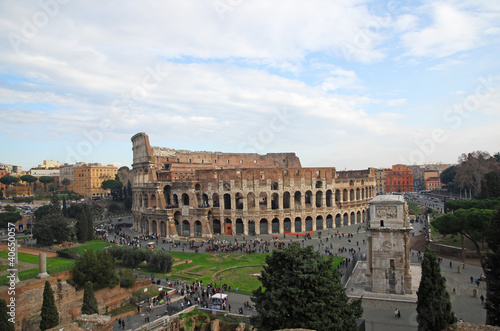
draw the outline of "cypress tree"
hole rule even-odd
[[[421,266],[422,271],[421,280],[417,294],[417,321],[419,325],[418,330],[443,330],[455,321],[454,317],[451,311],[451,307],[450,296],[446,289],[446,282],[444,278],[441,274],[440,266],[437,259],[435,252],[427,247]]]
[[[485,306],[487,313],[486,325],[500,326],[500,209],[494,214],[492,225],[488,231],[487,240],[488,246],[490,250],[487,254],[485,260],[485,271],[487,286]]]
[[[15,329],[14,323],[10,322],[9,321],[8,308],[5,300],[4,299],[0,299],[0,330],[12,331],[16,330]]]
[[[88,204],[85,204],[84,206],[85,220],[86,218],[87,228],[87,240],[92,240],[94,236],[93,219],[91,210]]]
[[[88,224],[86,215],[84,211],[82,209],[82,211],[77,217],[76,227],[76,231],[77,237],[80,242],[86,242],[88,239]]]
[[[40,329],[45,330],[55,327],[59,324],[59,317],[56,305],[55,304],[54,294],[51,287],[50,283],[46,280],[43,295],[43,300],[41,312],[41,316]]]
[[[87,281],[85,285],[82,308],[81,307],[82,314],[88,314],[86,315],[94,314],[98,314],[98,310],[97,301],[95,297],[92,282],[88,281]]]
[[[63,212],[63,216],[66,217],[67,217],[67,207],[66,198],[67,197],[63,196],[63,208],[62,206],[63,210],[62,208]]]

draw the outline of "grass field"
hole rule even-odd
[[[82,255],[85,250],[92,250],[96,251],[101,250],[108,246],[112,246],[116,244],[111,243],[107,243],[102,240],[92,240],[94,241],[89,241],[83,244],[75,245],[71,247],[65,249],[64,251],[70,252],[74,252],[76,256],[77,255]]]
[[[73,268],[75,261],[67,259],[59,258],[47,258],[47,272],[50,274],[69,270]],[[39,256],[37,255],[28,254],[19,252],[18,255],[19,262],[23,262],[33,264],[38,266],[39,262]],[[24,280],[34,278],[38,275],[39,271],[39,267],[35,267],[30,269],[19,272],[18,276],[20,280]],[[0,258],[8,259],[8,252],[5,250],[0,250]],[[7,277],[1,277],[0,286],[7,284]]]
[[[221,254],[221,258],[218,254],[208,254],[177,252],[169,252],[175,260],[174,264],[181,263],[172,267],[172,272],[165,274],[153,273],[157,277],[165,278],[182,279],[188,282],[192,282],[196,280],[201,280],[205,284],[212,283],[215,279],[219,284],[221,275],[223,284],[227,284],[233,291],[238,286],[238,292],[250,295],[252,291],[258,288],[261,284],[257,277],[265,263],[266,254]],[[342,261],[343,257],[335,257],[332,259],[334,269]],[[140,270],[148,275],[152,273],[144,263],[143,265],[139,266]],[[218,272],[222,269],[222,273]]]

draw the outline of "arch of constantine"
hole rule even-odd
[[[215,234],[281,234],[287,232],[296,233],[318,231],[328,228],[335,228],[365,222],[368,216],[368,201],[375,196],[375,172],[373,168],[356,171],[336,171],[335,167],[302,168],[298,157],[293,153],[274,153],[265,155],[246,153],[197,152],[149,146],[149,137],[144,133],[138,133],[131,138],[133,145],[133,203],[134,229],[145,234],[157,234],[162,238],[175,236],[192,237],[210,237]]]

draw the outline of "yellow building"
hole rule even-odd
[[[110,165],[104,166],[99,163],[89,164],[75,165],[73,169],[73,191],[77,193],[91,198],[104,197],[108,196],[109,192],[101,188],[102,181],[115,179],[117,172],[117,167]]]
[[[386,182],[385,175],[386,171],[392,170],[389,168],[383,168],[381,169],[377,169],[375,170],[376,180],[376,194],[378,195],[385,194],[385,186]]]

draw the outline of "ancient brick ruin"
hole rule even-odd
[[[144,133],[138,133],[131,138],[133,145],[133,204],[134,228],[144,234],[156,234],[163,238],[171,236],[196,237],[210,237],[215,234],[235,234],[239,235],[262,234],[302,233],[340,227],[364,222],[368,216],[368,201],[375,196],[375,168],[356,171],[338,171],[333,167],[301,167],[299,158],[293,153],[275,153],[263,155],[246,153],[197,152],[149,146],[149,137]]]

